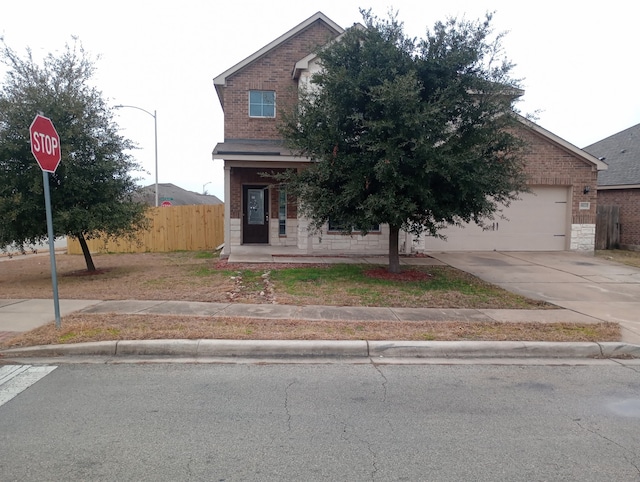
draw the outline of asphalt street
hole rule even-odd
[[[165,364],[143,365],[60,365],[0,407],[0,470],[2,480],[64,481],[289,480],[315,480],[540,481],[544,480],[621,481],[640,480],[640,368],[628,365],[558,366],[523,366],[327,364],[269,365],[254,364],[216,365]]]

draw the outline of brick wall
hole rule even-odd
[[[630,247],[640,247],[640,189],[622,189],[620,190],[601,190],[597,192],[598,202],[602,205],[615,205],[620,207],[620,244]]]
[[[529,177],[528,183],[532,185],[563,185],[572,187],[571,205],[572,224],[595,224],[597,193],[596,189],[597,183],[597,172],[596,167],[586,163],[561,147],[556,145],[532,131],[523,127],[518,134],[527,142],[527,150],[525,158],[526,165],[525,169]],[[590,202],[590,210],[579,210],[580,202]],[[589,185],[590,191],[585,194],[583,189]]]
[[[595,167],[581,160],[574,155],[537,134],[523,127],[518,134],[524,138],[527,143],[527,151],[525,157],[525,169],[528,175],[528,183],[532,185],[559,185],[572,187],[571,203],[572,224],[595,224],[597,196],[597,171]],[[233,167],[231,178],[231,218],[239,218],[241,213],[242,184],[269,184],[274,180],[258,175],[264,170],[253,168],[237,168]],[[287,219],[293,219],[297,218],[297,204],[288,198]],[[277,208],[278,196],[278,189],[270,189],[270,196],[271,205],[270,213],[276,213],[273,209]],[[590,207],[587,211],[579,208],[581,202],[590,202]],[[635,211],[628,214],[629,219],[638,219],[639,213]],[[265,165],[264,171],[282,172],[282,169],[270,169]],[[589,185],[590,191],[585,194],[583,189]],[[636,210],[640,208],[636,201]],[[640,236],[636,231],[635,236]]]
[[[223,90],[224,100],[224,139],[252,139],[269,140],[278,139],[277,124],[278,113],[297,99],[297,84],[291,77],[294,64],[327,43],[335,34],[321,20],[316,22],[250,64],[227,79],[227,83]],[[248,98],[250,90],[270,90],[276,92],[276,118],[250,118],[248,111]]]
[[[230,208],[230,218],[241,218],[242,208],[242,187],[247,184],[256,185],[265,185],[276,184],[275,179],[261,176],[260,173],[265,172],[272,172],[276,173],[285,171],[282,169],[273,169],[266,165],[263,169],[231,167],[231,171]],[[270,219],[277,219],[279,196],[279,188],[274,185],[269,191],[269,211]],[[297,219],[297,204],[291,196],[287,196],[287,219]]]

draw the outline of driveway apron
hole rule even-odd
[[[535,299],[546,301],[558,306],[605,321],[619,322],[622,330],[622,340],[628,343],[640,344],[640,269],[599,258],[590,254],[566,251],[560,252],[497,252],[440,252],[428,253],[433,257],[449,265],[469,273],[509,291]]]

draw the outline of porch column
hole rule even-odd
[[[227,165],[225,160],[224,171],[224,246],[222,252],[223,257],[228,257],[231,252],[231,220],[230,216],[231,206],[231,189],[230,166]]]

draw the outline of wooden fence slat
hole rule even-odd
[[[620,213],[620,207],[612,205],[597,205],[596,232],[596,249],[614,249],[619,247],[620,241],[620,225],[619,221]]]
[[[150,220],[149,229],[136,234],[135,241],[130,241],[125,238],[114,240],[107,240],[103,238],[88,240],[89,249],[93,253],[102,253],[106,252],[119,253],[156,252],[210,250],[215,249],[224,242],[224,204],[217,205],[202,205],[155,207],[148,210],[147,215]],[[69,237],[66,251],[70,254],[82,254],[79,242],[75,239]]]

